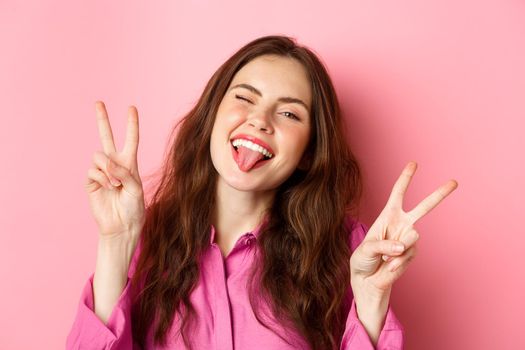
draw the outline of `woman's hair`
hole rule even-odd
[[[196,315],[189,298],[199,279],[200,258],[210,245],[211,224],[210,220],[215,203],[217,173],[212,163],[210,153],[210,137],[219,105],[235,74],[245,65],[258,56],[270,54],[297,60],[306,68],[312,91],[311,119],[312,133],[305,154],[308,166],[299,168],[277,189],[274,202],[267,212],[268,221],[262,227],[256,242],[261,263],[251,266],[249,296],[258,320],[266,327],[270,328],[259,315],[257,297],[263,297],[270,306],[277,323],[286,328],[291,327],[305,338],[313,349],[336,349],[342,337],[350,304],[347,295],[350,285],[350,260],[349,233],[343,226],[345,214],[356,209],[361,193],[361,175],[357,161],[346,142],[339,103],[329,75],[317,56],[307,47],[297,45],[294,39],[283,36],[265,36],[248,43],[229,58],[212,76],[195,106],[172,131],[169,151],[162,167],[161,178],[146,211],[146,217],[141,237],[141,251],[132,280],[132,288],[137,290],[133,303],[133,333],[136,343],[143,345],[150,326],[154,327],[154,342],[164,345],[176,312],[181,316],[180,332],[187,347],[191,347],[188,336]]]

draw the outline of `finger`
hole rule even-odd
[[[109,180],[112,185],[115,186],[119,186],[121,185],[120,181],[112,175],[109,171],[107,167],[109,158],[108,155],[103,152],[98,151],[93,154],[93,164],[101,170]]]
[[[112,189],[113,187],[110,182],[106,175],[100,170],[96,168],[89,168],[87,176],[88,180],[86,184],[86,188],[88,192],[92,192],[99,189],[100,187],[104,187],[108,189]]]
[[[408,232],[404,233],[403,234],[399,239],[399,240],[404,246],[406,251],[407,251],[417,242],[419,238],[419,234],[416,230],[412,228]],[[389,255],[383,255],[382,258],[385,262],[391,261],[393,257]]]
[[[404,245],[400,242],[395,240],[372,240],[370,241],[363,241],[360,246],[362,250],[361,250],[364,256],[371,258],[375,257],[379,255],[398,255],[402,254],[405,249]]]
[[[394,185],[391,193],[389,198],[387,202],[387,206],[397,207],[402,208],[403,198],[406,191],[411,180],[413,175],[417,168],[417,163],[411,160],[405,167],[402,172],[400,176]]]
[[[128,169],[120,164],[117,163],[117,161],[111,153],[109,157],[107,166],[109,171],[112,176],[121,182],[125,190],[132,195],[137,197],[142,196],[142,188],[136,181]]]
[[[139,141],[139,131],[138,114],[137,110],[135,106],[130,106],[128,109],[128,120],[126,137],[124,146],[123,153],[129,156],[129,159],[134,161],[136,165],[136,161]]]
[[[422,201],[413,209],[407,213],[412,219],[413,223],[414,223],[425,215],[429,212],[435,207],[445,198],[452,192],[456,189],[458,185],[457,181],[453,180],[449,180],[448,182],[441,186],[434,192]]]
[[[97,101],[95,104],[96,108],[96,112],[99,135],[102,145],[103,149],[106,154],[117,152],[114,143],[113,136],[110,124],[105,106],[102,101]]]
[[[400,267],[409,265],[407,264],[414,259],[417,253],[417,249],[415,245],[409,249],[402,255],[397,257],[392,258],[387,265],[387,267],[388,271],[393,272],[399,272]]]
[[[407,232],[403,233],[403,234],[399,239],[399,241],[403,243],[407,251],[410,247],[411,247],[417,242],[419,238],[419,234],[416,230],[412,228]]]

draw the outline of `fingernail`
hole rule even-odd
[[[390,257],[386,255],[383,255],[382,258],[385,262],[388,262]]]
[[[394,244],[393,249],[394,252],[403,252],[405,248],[404,247],[402,244]]]
[[[112,180],[111,182],[113,186],[117,187],[121,185],[121,182],[117,180]]]

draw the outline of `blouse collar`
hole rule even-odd
[[[265,215],[265,216],[257,226],[251,231],[244,233],[246,234],[250,234],[256,239],[259,235],[262,228],[268,221],[269,219],[268,215]],[[213,224],[211,224],[210,244],[213,244],[215,238],[216,230]]]

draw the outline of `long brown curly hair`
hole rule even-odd
[[[343,335],[349,304],[346,297],[350,286],[350,251],[348,234],[343,227],[344,217],[357,209],[362,190],[361,175],[358,163],[347,143],[339,104],[333,85],[325,67],[311,49],[297,44],[295,38],[273,35],[259,38],[245,45],[230,57],[212,76],[195,106],[173,129],[170,139],[170,147],[162,167],[161,177],[146,210],[146,217],[141,237],[141,251],[132,280],[132,289],[136,289],[132,312],[133,335],[136,342],[144,346],[149,327],[154,326],[154,343],[164,345],[176,313],[180,314],[182,320],[179,330],[187,347],[191,321],[196,315],[189,297],[199,279],[199,261],[204,251],[209,248],[212,211],[214,207],[217,173],[212,164],[210,153],[210,138],[218,107],[234,76],[243,66],[258,56],[272,54],[295,59],[305,67],[311,84],[312,100],[311,120],[312,130],[311,138],[305,153],[308,164],[306,169],[297,169],[277,190],[273,204],[268,210],[268,221],[261,229],[257,242],[261,263],[252,267],[249,292],[251,302],[259,322],[267,327],[258,314],[254,294],[262,295],[283,327],[292,327],[303,336],[313,349],[336,349]]]

